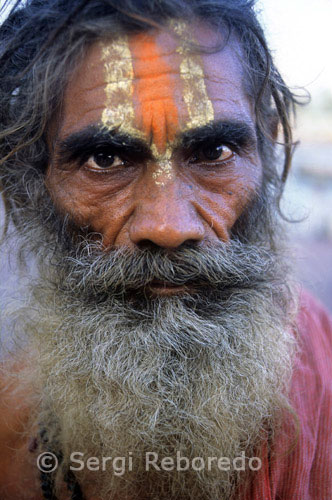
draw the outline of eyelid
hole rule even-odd
[[[119,166],[124,165],[126,163],[124,159],[122,159],[120,155],[115,155],[114,153],[114,163],[107,167],[102,167],[98,165],[94,159],[95,154],[92,154],[84,163],[84,167],[88,170],[90,170],[100,172],[107,172]],[[92,162],[95,165],[91,165]],[[90,166],[89,164],[90,161]]]
[[[84,151],[78,151],[73,155],[72,160],[74,162],[76,161],[81,168],[88,160],[92,156],[101,152],[105,152],[107,154],[111,154],[120,157],[123,163],[140,163],[145,159],[150,157],[145,151],[133,150],[129,147],[124,146],[122,147],[117,147],[110,144],[102,144],[97,146],[97,147],[93,145],[89,148]]]
[[[196,158],[190,163],[199,163],[197,162],[209,164],[218,163],[225,163],[231,161],[237,153],[236,148],[226,143],[217,141],[217,143],[207,144],[203,144],[200,146],[195,148],[189,155],[189,162],[192,157]],[[224,159],[210,159],[206,158],[206,159],[202,158],[204,149],[216,147],[226,147],[232,154],[228,157]]]
[[[89,143],[66,150],[66,148],[60,149],[60,157],[65,161],[69,163],[72,162],[77,162],[81,166],[87,161],[89,157],[100,152],[108,151],[113,154],[118,154],[118,149],[113,146],[114,145],[107,143],[89,144]]]

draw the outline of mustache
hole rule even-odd
[[[274,274],[276,264],[275,253],[265,245],[246,244],[237,240],[233,240],[228,243],[219,242],[212,245],[198,246],[192,243],[185,244],[174,250],[158,248],[148,248],[131,250],[120,248],[114,248],[107,252],[99,250],[96,244],[87,241],[74,256],[62,256],[58,266],[57,275],[65,273],[61,278],[64,289],[91,293],[92,295],[109,292],[122,294],[129,291],[145,288],[154,281],[165,282],[175,286],[190,285],[200,288],[206,287],[221,291],[230,287],[255,287],[260,282],[270,280]]]

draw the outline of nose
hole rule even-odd
[[[198,243],[204,239],[205,233],[205,227],[203,222],[196,210],[191,199],[193,195],[180,188],[175,180],[166,187],[155,187],[144,192],[136,208],[129,231],[129,235],[133,244],[140,246],[149,243],[165,248],[176,248],[185,243],[192,242]]]

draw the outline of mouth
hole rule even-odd
[[[187,292],[192,288],[187,285],[175,285],[167,281],[153,280],[147,287],[150,292],[157,295],[167,296],[172,295],[179,294]]]

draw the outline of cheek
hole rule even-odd
[[[113,176],[111,181],[106,175],[104,180],[104,174],[86,174],[83,170],[70,172],[50,168],[46,178],[46,186],[57,209],[62,214],[68,214],[77,225],[88,227],[92,231],[100,233],[109,240],[113,240],[112,233],[116,234],[127,219],[130,212],[130,189],[131,183],[129,179],[122,176]]]
[[[189,217],[197,217],[205,223],[207,239],[219,239],[227,242],[233,226],[258,191],[261,183],[261,169],[259,161],[238,160],[224,165],[220,168],[176,166],[177,176],[163,188],[148,181],[146,175],[150,175],[148,171],[139,167],[120,169],[111,174],[101,174],[89,172],[83,169],[63,170],[51,167],[47,174],[46,185],[59,212],[69,215],[76,224],[87,228],[102,235],[105,247],[118,243],[128,244],[129,240],[128,233],[137,207],[148,213],[148,226],[154,217],[158,218],[163,211],[172,209],[178,215],[181,211],[181,204],[194,207],[195,211]],[[182,188],[183,194],[175,199],[176,207],[171,204],[172,192]]]
[[[259,192],[262,176],[260,162],[258,161],[252,163],[239,161],[234,164],[230,164],[224,167],[219,171],[203,172],[194,172],[195,183],[197,187],[197,193],[195,205],[196,209],[207,222],[220,239],[224,239],[229,237],[232,227],[255,196]]]
[[[47,172],[45,181],[46,187],[58,212],[63,215],[68,214],[78,223],[82,223],[76,215],[82,212],[79,209],[80,199],[77,189],[74,183],[70,182],[70,175],[68,172],[62,171],[49,167]]]

